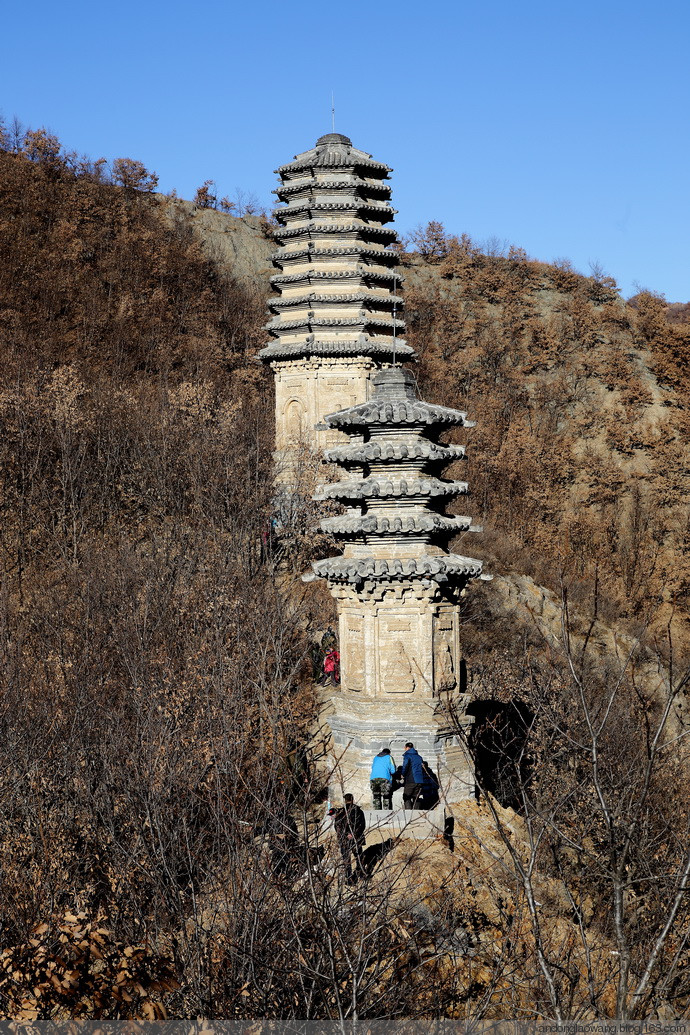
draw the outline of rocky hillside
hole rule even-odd
[[[410,337],[420,352],[422,375],[428,393],[468,408],[478,418],[469,453],[469,477],[487,530],[482,544],[503,566],[518,567],[558,591],[562,582],[593,592],[594,578],[611,614],[664,625],[673,613],[688,607],[688,506],[690,499],[687,402],[690,382],[684,358],[690,341],[687,325],[669,323],[663,301],[648,294],[622,301],[609,278],[585,278],[569,270],[531,261],[519,253],[495,257],[484,256],[468,242],[449,241],[445,255],[431,265],[414,256],[409,260],[408,307]]]
[[[228,215],[211,208],[201,208],[190,202],[179,199],[160,198],[161,203],[160,214],[173,223],[184,221],[201,245],[207,258],[235,279],[252,286],[260,293],[262,300],[266,298],[269,290],[268,279],[274,271],[269,255],[276,249],[272,237],[272,226],[265,216],[249,215],[238,217]]]
[[[403,258],[410,339],[420,353],[419,381],[427,397],[468,408],[476,420],[466,473],[486,532],[456,545],[487,560],[497,579],[468,596],[464,636],[477,734],[473,743],[484,800],[456,809],[457,829],[430,846],[401,841],[373,858],[374,879],[346,885],[336,848],[321,841],[316,819],[324,813],[319,759],[309,745],[316,707],[306,657],[331,600],[294,578],[310,560],[312,515],[301,514],[278,561],[267,527],[271,506],[272,395],[270,381],[254,358],[263,337],[271,245],[262,219],[237,219],[139,189],[149,178],[110,184],[96,164],[77,164],[45,135],[34,134],[22,148],[0,150],[0,743],[0,1014],[13,1018],[229,1017],[570,1016],[681,1014],[689,1008],[687,806],[682,650],[688,586],[687,323],[650,294],[623,302],[610,281],[535,262],[518,252],[493,257],[436,229]]]

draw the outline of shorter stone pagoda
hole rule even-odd
[[[369,798],[369,776],[372,758],[384,746],[389,746],[398,765],[406,742],[411,741],[440,777],[446,802],[462,799],[474,794],[474,772],[463,738],[448,714],[464,716],[466,701],[461,675],[460,598],[468,581],[483,575],[479,560],[447,552],[448,541],[462,531],[476,531],[470,517],[446,515],[445,504],[467,492],[466,482],[444,480],[438,476],[445,465],[464,456],[464,446],[440,444],[440,435],[452,427],[471,427],[465,413],[418,400],[413,373],[393,365],[373,377],[373,396],[367,401],[324,417],[327,425],[348,435],[350,443],[327,450],[324,458],[347,471],[342,481],[322,486],[318,498],[340,501],[348,508],[344,515],[322,519],[322,530],[344,541],[343,555],[314,562],[313,574],[326,580],[338,606],[341,661],[341,685],[331,696],[332,713],[329,717],[335,766],[333,793],[350,790],[363,805]]]

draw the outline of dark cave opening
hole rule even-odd
[[[470,733],[469,746],[474,760],[476,777],[476,798],[483,792],[490,792],[502,806],[522,811],[523,790],[528,787],[531,776],[531,767],[526,745],[533,718],[532,710],[523,702],[513,702],[507,703],[493,700],[472,702],[466,712],[475,719]]]

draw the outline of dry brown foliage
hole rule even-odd
[[[690,490],[687,405],[690,389],[687,357],[690,339],[687,323],[669,323],[665,301],[646,291],[625,303],[612,280],[596,266],[589,278],[576,273],[567,262],[549,265],[529,259],[520,249],[488,255],[465,236],[459,239],[445,234],[440,224],[430,224],[419,248],[433,251],[433,266],[408,255],[406,303],[409,338],[420,354],[420,385],[427,396],[468,410],[478,425],[470,434],[465,475],[471,483],[475,512],[488,529],[484,538],[463,541],[463,550],[492,558],[499,568],[525,571],[556,590],[562,581],[591,583],[596,571],[606,588],[608,608],[617,617],[651,620],[653,628],[662,628],[673,609],[686,616],[690,605]]]
[[[0,156],[0,508],[0,1013],[6,1017],[305,1017],[450,1016],[548,1013],[552,1006],[524,886],[497,884],[492,903],[473,901],[491,883],[484,848],[430,885],[420,853],[403,845],[374,882],[354,890],[344,885],[336,859],[320,859],[315,808],[321,789],[308,747],[316,709],[306,666],[309,632],[328,623],[327,598],[293,586],[314,545],[311,504],[297,499],[280,532],[280,568],[268,524],[272,509],[272,401],[269,382],[254,361],[264,301],[206,259],[187,222],[162,220],[150,173],[134,162],[118,167],[122,187],[107,185],[102,164],[63,155],[51,134],[7,132]],[[469,479],[490,532],[471,551],[529,569],[542,580],[607,578],[610,613],[630,617],[686,607],[687,586],[687,479],[682,402],[687,393],[685,324],[669,329],[662,301],[643,293],[626,306],[602,273],[583,279],[565,264],[535,264],[517,249],[485,256],[468,238],[450,239],[438,224],[422,240],[434,269],[409,259],[408,319],[427,395],[454,406],[466,402],[480,422],[471,442]],[[574,687],[535,637],[501,639],[490,619],[476,621],[477,645],[484,636],[484,684],[529,702],[541,719],[535,744],[544,780],[529,785],[536,813],[546,824],[547,788],[560,779],[563,821],[581,833],[592,871],[581,876],[567,852],[535,855],[547,881],[582,879],[595,955],[611,942],[611,928],[594,907],[606,902],[607,877],[591,863],[603,841],[600,815],[591,819],[592,786],[580,755],[571,767],[556,733],[577,723],[566,707]],[[632,855],[637,871],[657,880],[650,895],[630,883],[631,931],[664,915],[662,869],[673,865],[677,831],[660,806],[681,807],[678,777],[666,757],[650,785],[646,846],[666,832],[666,847]],[[568,970],[557,990],[568,1013],[587,1010],[587,965],[570,904],[546,930],[546,959],[568,950]],[[657,703],[636,697],[634,685],[616,695],[616,726],[605,746],[612,760],[627,736],[639,740]],[[631,787],[645,763],[641,740],[623,774],[608,766],[608,788]],[[584,685],[592,707],[606,683],[597,669]],[[611,1010],[609,967],[594,1009]]]
[[[157,215],[158,202],[75,175],[71,169],[0,152],[1,379],[0,397],[2,505],[0,609],[1,614],[0,921],[6,976],[0,984],[0,1012],[5,1016],[150,1016],[163,1010],[158,992],[171,991],[170,974],[203,973],[194,963],[194,896],[228,871],[243,823],[254,823],[253,785],[265,786],[270,801],[285,809],[293,791],[288,760],[305,738],[314,707],[301,679],[307,607],[281,596],[265,534],[271,507],[272,404],[261,368],[252,363],[261,303],[208,262],[183,222],[171,226]],[[201,976],[178,1010],[211,1011],[213,990]]]

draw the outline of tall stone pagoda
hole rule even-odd
[[[341,661],[341,684],[331,697],[333,713],[329,718],[335,758],[339,760],[334,779],[363,803],[368,801],[371,760],[382,746],[389,746],[398,764],[406,742],[411,740],[439,775],[446,800],[458,800],[474,793],[473,767],[463,741],[449,720],[450,712],[462,718],[466,704],[462,676],[459,599],[469,581],[482,575],[482,562],[447,551],[448,541],[462,531],[475,531],[470,517],[446,515],[445,503],[468,492],[466,482],[440,479],[439,472],[449,463],[465,456],[463,445],[441,445],[440,436],[449,429],[473,426],[462,412],[418,400],[414,376],[410,371],[393,365],[374,376],[372,398],[324,417],[327,427],[348,437],[349,443],[327,449],[325,459],[345,469],[343,480],[322,486],[319,498],[338,501],[348,507],[344,515],[322,519],[321,528],[344,542],[344,554],[313,563],[314,576],[326,579],[338,606]]]
[[[280,271],[271,280],[277,294],[269,302],[272,318],[266,328],[274,340],[258,354],[275,373],[278,480],[288,484],[300,445],[317,452],[343,438],[337,429],[322,425],[324,414],[368,399],[371,375],[397,358],[410,358],[414,351],[398,337],[405,327],[397,317],[403,303],[398,293],[401,282],[395,245],[396,233],[387,226],[396,211],[390,206],[389,167],[353,146],[349,137],[331,132],[318,140],[315,146],[277,170],[282,183],[275,192],[281,204],[274,213],[279,225],[274,234],[279,247],[272,259]]]

